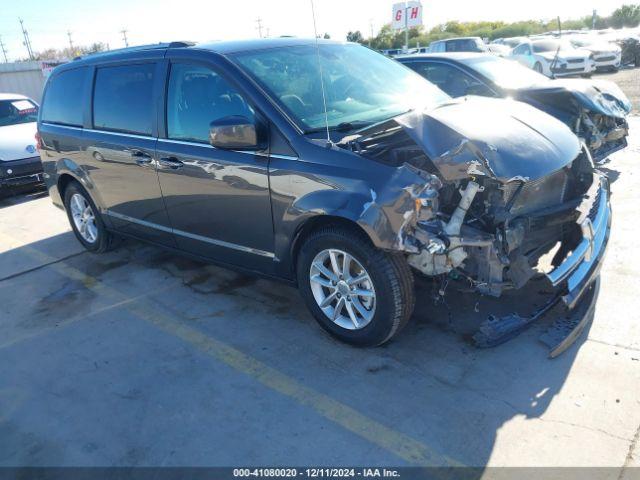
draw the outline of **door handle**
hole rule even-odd
[[[150,166],[154,166],[154,162],[153,157],[149,154],[141,150],[135,149],[129,149],[131,150],[126,150],[129,154],[135,161],[137,165],[144,167]]]
[[[143,167],[149,166],[153,166],[154,162],[152,158],[150,157],[140,157],[135,159],[136,164]]]
[[[175,170],[181,168],[184,164],[183,162],[179,160],[175,157],[161,157],[158,162],[160,167],[162,168],[166,168]]]

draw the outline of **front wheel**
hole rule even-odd
[[[311,234],[302,246],[297,263],[297,276],[299,288],[307,306],[321,327],[340,340],[357,346],[378,346],[390,340],[408,321],[413,311],[414,303],[414,290],[412,273],[403,256],[387,253],[375,248],[363,233],[339,227],[326,227]]]
[[[95,253],[102,253],[108,251],[113,245],[113,235],[107,231],[98,210],[90,196],[86,191],[79,183],[73,182],[66,189],[64,195],[64,205],[72,228],[77,238],[84,247],[88,250]]]
[[[591,73],[587,73],[585,74],[581,74],[581,77],[584,78],[588,79],[592,77],[592,74]]]
[[[534,65],[533,70],[539,73],[541,73],[543,72],[542,65],[538,62],[537,61]]]

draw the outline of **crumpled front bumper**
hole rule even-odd
[[[560,265],[546,275],[554,287],[561,287],[565,290],[561,298],[568,308],[574,308],[600,272],[610,233],[612,211],[611,213],[609,184],[605,175],[596,171],[593,184],[579,208],[580,214],[577,222],[581,228],[583,237],[579,243]]]

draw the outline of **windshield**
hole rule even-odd
[[[349,44],[343,45],[321,44],[319,48],[324,83],[329,127],[334,129],[347,127],[349,123],[358,127],[384,120],[414,109],[421,109],[433,107],[450,99],[446,94],[416,73],[397,62],[364,47]],[[306,133],[324,128],[325,120],[317,49],[312,45],[267,49],[236,54],[234,58],[280,105]]]
[[[36,122],[38,114],[38,108],[32,101],[25,99],[16,99],[14,100],[0,100],[0,127],[25,123]]]
[[[511,89],[522,88],[543,83],[550,81],[547,77],[529,68],[525,67],[518,62],[497,57],[482,57],[467,62],[469,66],[502,88]]]
[[[532,43],[534,53],[552,52],[556,52],[560,46],[560,50],[564,50],[571,49],[571,45],[566,42],[562,41],[552,40],[546,41],[538,41]]]

